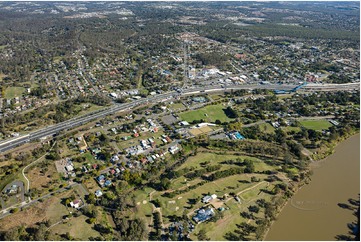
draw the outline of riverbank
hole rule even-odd
[[[277,219],[278,217],[286,206],[287,206],[289,202],[291,202],[295,194],[297,194],[300,189],[306,185],[308,185],[308,182],[303,181],[301,185],[300,183],[300,186],[297,186],[296,190],[294,192],[293,196],[287,200],[285,202],[277,212],[276,216],[276,219],[272,221],[270,225],[267,229],[262,239],[262,241],[266,241],[267,236],[269,232],[272,227],[272,226]],[[307,179],[309,178],[304,178]]]
[[[278,212],[275,220],[271,224],[263,236],[263,240],[334,240],[334,235],[330,235],[325,232],[321,235],[316,235],[309,232],[305,227],[310,227],[309,223],[310,217],[323,216],[324,220],[321,219],[324,226],[321,227],[327,227],[327,222],[335,219],[341,217],[346,221],[350,216],[340,209],[339,204],[347,201],[352,195],[357,196],[359,189],[354,182],[359,175],[359,160],[344,165],[345,161],[352,159],[351,151],[359,154],[359,133],[355,134],[338,140],[343,140],[335,145],[333,154],[324,159],[312,163],[310,167],[311,170],[319,174],[312,174],[312,183],[307,186],[300,186],[294,194],[281,208]],[[336,227],[343,223],[329,222],[331,227]],[[292,223],[295,226],[285,232],[283,227],[286,225],[292,227]],[[339,231],[334,233],[342,233],[342,227]],[[340,144],[345,144],[341,148]],[[350,171],[356,173],[352,175]],[[297,232],[301,237],[297,237]],[[299,223],[303,220],[304,224]],[[347,222],[344,225],[346,229]],[[314,227],[320,227],[315,224]],[[311,235],[304,236],[308,233]],[[347,189],[347,193],[343,192]],[[272,229],[273,233],[270,236]],[[330,229],[331,233],[334,231]]]
[[[335,152],[336,147],[344,141],[350,138],[355,135],[359,134],[359,130],[351,130],[349,134],[340,137],[335,141],[326,145],[326,147],[323,147],[322,152],[311,155],[312,156],[311,159],[317,162],[317,161],[321,161],[325,159],[331,155]]]

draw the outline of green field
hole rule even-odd
[[[91,164],[93,164],[97,163],[97,159],[96,161],[94,157],[90,152],[85,152],[87,153],[83,153],[81,156],[86,158],[87,162]]]
[[[217,94],[209,96],[214,100],[218,100],[224,97],[222,95],[218,95]]]
[[[138,217],[143,217],[143,218],[152,214],[153,210],[152,205],[149,201],[149,194],[155,189],[150,188],[146,188],[143,190],[138,190],[133,193],[135,202],[136,202],[137,210],[136,214],[132,214],[135,218]]]
[[[68,232],[73,237],[80,240],[89,240],[89,237],[94,237],[99,236],[99,232],[93,229],[93,225],[86,223],[87,216],[81,215],[77,217],[70,217],[66,222],[62,222],[52,227],[51,227],[50,231],[53,233],[64,234]],[[72,194],[74,194],[74,190],[70,190],[63,193],[59,195],[52,197],[52,201],[50,205],[46,210],[46,216],[50,221],[52,225],[62,220],[64,215],[69,215],[69,212],[74,212],[75,210],[71,208],[66,207],[65,205],[61,204],[61,199],[67,198]],[[80,191],[82,189],[74,188],[76,189]]]
[[[199,153],[195,156],[190,156],[192,157],[188,158],[186,162],[180,166],[177,170],[182,169],[188,167],[188,168],[193,167],[194,167],[197,169],[199,169],[201,167],[201,163],[207,162],[208,164],[206,165],[214,165],[223,161],[233,159],[240,158],[244,158],[244,157],[233,155],[220,155],[212,153]]]
[[[282,95],[277,95],[277,98],[282,99],[280,100],[290,98],[294,95],[292,94],[280,94]]]
[[[156,191],[151,188],[147,188],[132,192],[136,205],[136,211],[129,217],[148,217],[151,224],[151,217],[152,207],[149,201],[149,194],[152,193],[152,200],[158,199],[161,205],[161,211],[164,224],[169,224],[171,215],[181,216],[186,213],[190,219],[193,215],[195,210],[205,205],[200,200],[205,194],[216,194],[219,198],[226,196],[225,200],[217,199],[213,205],[227,208],[223,212],[224,218],[214,222],[201,223],[197,225],[194,232],[190,235],[192,239],[197,239],[196,235],[200,229],[205,229],[207,236],[213,240],[225,240],[224,236],[226,232],[238,229],[237,224],[244,222],[249,222],[253,224],[255,223],[240,216],[240,212],[247,211],[249,206],[255,204],[257,199],[263,198],[270,202],[272,195],[262,192],[261,189],[273,190],[274,184],[263,181],[268,175],[259,173],[247,174],[246,173],[229,176],[206,183],[189,191],[178,194],[171,198],[163,196],[164,191]],[[186,162],[177,168],[177,170],[193,167],[197,170],[207,166],[219,164],[226,160],[235,160],[236,158],[253,160],[256,172],[261,172],[267,170],[275,170],[276,168],[269,165],[263,161],[252,157],[229,154],[219,154],[208,152],[198,152],[196,156],[189,157]],[[183,175],[179,177],[171,180],[171,185],[168,191],[183,190],[188,186],[196,185],[204,179],[198,178],[192,180],[186,179]],[[237,166],[236,164],[223,164],[221,170],[227,169]],[[238,194],[242,202],[237,202],[233,197],[228,194],[233,193]],[[257,182],[251,182],[251,177],[256,177]],[[262,217],[263,209],[256,215]]]
[[[24,94],[25,88],[21,87],[8,87],[7,89],[6,87],[4,98],[8,99],[12,99],[13,98],[22,96],[23,92]]]
[[[87,103],[87,105],[88,105],[90,106],[84,109],[83,106],[86,104],[78,105],[77,109],[81,111],[76,115],[82,115],[92,112],[99,110],[103,108],[104,108],[104,107],[92,104]]]
[[[46,211],[46,216],[49,221],[53,224],[61,220],[64,215],[68,215],[70,213],[69,212],[66,206],[62,204],[61,203],[61,199],[65,198],[69,196],[70,196],[71,192],[67,191],[69,192],[61,193],[63,194],[57,196],[53,196],[51,201],[52,201]]]
[[[305,121],[300,121],[301,125],[308,129],[311,129],[320,131],[324,129],[327,129],[333,125],[328,121],[326,120],[303,120]]]
[[[265,193],[260,193],[259,190],[267,186],[267,182],[258,182],[260,183],[247,184],[246,183],[247,187],[243,187],[239,193],[240,193],[239,197],[241,197],[242,201],[241,203],[236,202],[234,198],[227,199],[223,206],[230,209],[223,211],[224,218],[219,220],[215,223],[202,223],[197,225],[195,231],[191,234],[191,238],[196,239],[195,235],[199,230],[204,229],[206,232],[208,237],[216,241],[225,240],[224,235],[229,231],[234,231],[241,222],[245,222],[249,221],[241,216],[240,215],[240,211],[247,211],[247,209],[250,205],[254,205],[257,199],[263,198],[270,201],[270,195]],[[247,200],[242,199],[242,194],[246,194]],[[262,214],[262,211],[256,215],[259,216]],[[244,190],[246,192],[241,192]]]
[[[244,192],[239,195],[243,200],[250,200],[251,198],[255,198],[260,194],[260,190],[263,188],[267,188],[268,186],[269,185],[265,182],[259,182],[257,186],[251,187],[253,188]]]
[[[247,174],[240,175],[236,175],[227,177],[211,182],[205,184],[187,192],[177,195],[172,198],[168,198],[160,196],[158,192],[153,195],[153,200],[158,198],[161,204],[163,215],[165,217],[169,215],[174,215],[181,216],[186,208],[188,212],[193,211],[197,208],[203,206],[204,204],[200,202],[201,197],[202,197],[208,193],[215,194],[219,197],[221,197],[225,194],[233,191],[233,192],[237,193],[241,191],[254,185],[253,183],[248,183],[238,182],[241,180],[251,180]],[[189,199],[196,199],[197,203],[194,207],[188,210],[189,204],[188,205]]]
[[[180,166],[177,170],[182,169],[188,167],[188,168],[193,167],[197,169],[201,168],[201,163],[203,163],[207,162],[206,166],[215,165],[227,160],[233,160],[237,159],[237,158],[242,160],[247,159],[249,159],[255,162],[254,165],[255,163],[256,170],[258,166],[262,171],[264,169],[260,167],[268,166],[265,163],[260,160],[259,159],[247,156],[231,155],[221,154],[223,155],[211,153],[199,153],[195,156],[191,156],[185,163]]]
[[[90,237],[95,237],[99,236],[99,232],[93,229],[93,225],[89,224],[84,221],[88,218],[87,217],[83,215],[78,216],[80,217],[71,217],[68,222],[64,223],[61,223],[51,228],[52,233],[65,234],[68,232],[73,237],[77,240],[81,240],[85,241],[89,240]]]
[[[223,110],[223,109],[227,108],[220,104],[218,105],[212,105],[204,107],[200,109],[186,112],[180,114],[180,117],[184,120],[188,122],[191,122],[195,120],[199,120],[203,119],[207,122],[214,122],[218,119],[222,122],[228,122],[234,119],[228,118]]]
[[[170,105],[170,108],[174,110],[183,109],[186,107],[181,103],[174,103]]]
[[[259,127],[262,132],[271,133],[273,133],[275,129],[272,125],[268,123],[263,123],[265,124],[260,124]]]
[[[296,127],[288,126],[286,127],[282,127],[282,128],[285,132],[289,132],[293,131],[297,132],[301,131],[301,128],[300,127]]]

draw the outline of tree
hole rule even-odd
[[[86,199],[87,203],[94,204],[95,204],[96,201],[95,194],[91,193],[90,194],[86,196]]]
[[[48,229],[45,224],[41,223],[37,229],[34,235],[34,240],[38,241],[42,241],[47,240],[48,234],[49,234]]]
[[[228,106],[224,111],[227,117],[232,118],[238,118],[239,116],[236,110],[232,109],[232,107]]]
[[[228,240],[231,241],[240,241],[239,235],[238,237],[235,233],[231,232],[227,232],[224,237]]]
[[[68,240],[72,240],[72,238],[69,232],[66,232],[66,234],[64,234],[64,237]]]
[[[88,221],[87,222],[90,224],[94,224],[96,222],[96,218],[90,218],[86,220]]]
[[[160,184],[160,188],[163,190],[168,190],[170,187],[171,183],[169,179],[167,178],[162,178]]]
[[[109,140],[107,136],[106,135],[102,133],[99,137],[99,140],[104,143],[108,142]]]
[[[291,164],[293,160],[292,155],[288,152],[287,152],[284,157],[284,162],[287,164]]]
[[[197,239],[201,241],[207,240],[211,240],[206,236],[206,231],[203,229],[202,229],[198,232],[197,237]]]
[[[102,234],[110,234],[112,231],[112,229],[108,226],[100,224],[95,224],[94,227],[94,229],[101,233]]]
[[[14,208],[10,210],[10,213],[15,213],[19,211],[19,208]]]
[[[96,218],[98,215],[98,211],[97,211],[95,206],[91,204],[87,206],[84,206],[82,209],[83,214],[89,217],[90,218]]]
[[[250,212],[258,213],[260,209],[259,208],[258,206],[254,205],[253,206],[249,206],[248,208]]]
[[[254,176],[251,177],[251,182],[257,182],[261,179],[258,179]]]
[[[65,201],[65,205],[68,206],[70,205],[71,201],[70,197],[69,199],[68,197]]]
[[[275,132],[275,137],[276,143],[277,141],[280,145],[281,144],[286,142],[286,136],[287,136],[285,132],[281,129],[276,129]]]
[[[13,228],[13,229],[6,231],[4,235],[4,240],[7,241],[19,241],[20,239],[20,234],[19,236],[18,228]]]
[[[246,166],[245,170],[243,171],[246,173],[251,173],[255,172],[255,167],[252,160],[250,160],[246,159],[244,162],[244,163]]]
[[[152,202],[155,206],[159,208],[161,205],[160,201],[157,197],[157,199],[152,201]]]

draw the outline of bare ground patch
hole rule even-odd
[[[2,231],[7,231],[13,228],[18,226],[23,225],[26,227],[30,227],[34,225],[39,222],[43,221],[47,219],[46,212],[46,211],[50,205],[51,205],[55,198],[51,198],[41,203],[39,203],[24,210],[14,214],[6,217],[0,220],[0,227]]]
[[[49,165],[45,170],[39,167],[35,167],[28,172],[27,176],[30,181],[30,188],[35,188],[40,190],[41,189],[50,187],[49,185],[51,184],[53,180],[58,178],[58,174],[54,166],[55,165]]]

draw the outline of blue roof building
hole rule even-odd
[[[197,215],[194,216],[193,219],[196,223],[200,223],[205,221],[209,219],[215,215],[215,214],[213,210],[213,208],[210,208],[206,209],[202,209],[198,210]]]
[[[241,140],[245,139],[244,136],[242,136],[239,132],[235,132],[235,134],[236,138]]]
[[[97,177],[98,182],[100,182],[105,179],[105,176],[103,175],[101,175]]]
[[[109,186],[113,183],[109,180],[108,180],[107,181],[106,180],[104,184],[105,186]]]

